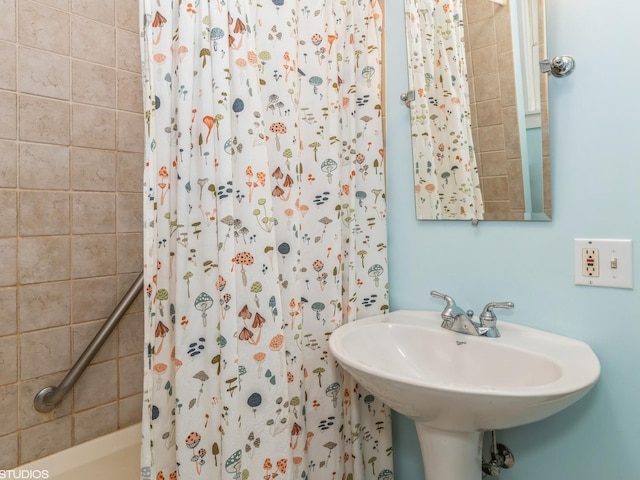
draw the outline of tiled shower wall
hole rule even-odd
[[[142,269],[141,197],[143,136],[137,0],[0,0],[0,229],[0,470],[8,469],[134,423],[140,420],[142,380],[142,303],[139,297],[70,395],[50,414],[37,413],[32,404],[36,391],[59,382]]]
[[[518,126],[510,14],[508,3],[504,6],[485,0],[469,0],[464,2],[465,40],[471,101],[472,129],[485,209],[485,219],[522,219],[524,214],[524,192],[522,184],[522,171],[519,132],[513,125]]]

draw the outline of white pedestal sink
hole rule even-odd
[[[501,338],[476,337],[442,329],[440,311],[398,311],[343,325],[330,336],[329,347],[336,360],[364,387],[393,409],[415,420],[423,458],[427,480],[476,480],[482,478],[481,467],[482,435],[484,431],[505,429],[541,420],[558,412],[574,403],[588,392],[600,376],[600,363],[590,347],[584,342],[508,322],[498,322]]]

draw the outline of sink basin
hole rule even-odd
[[[440,312],[395,311],[385,316],[377,316],[343,325],[330,336],[330,349],[337,361],[363,385],[400,413],[442,429],[461,431],[504,429],[539,420],[554,414],[578,400],[595,384],[600,372],[599,361],[589,346],[581,341],[506,322],[497,323],[502,336],[498,338],[477,337],[448,331],[440,327]]]
[[[329,347],[336,360],[363,386],[395,410],[413,419],[416,423],[424,457],[424,443],[428,443],[431,455],[446,455],[454,442],[462,443],[454,448],[465,448],[475,457],[474,464],[480,462],[477,451],[480,432],[514,427],[546,418],[569,406],[586,394],[599,378],[600,363],[590,347],[584,342],[512,323],[498,321],[501,338],[476,337],[446,330],[440,327],[442,320],[439,311],[396,311],[389,314],[372,317],[343,325],[330,336]],[[476,466],[453,473],[450,465],[426,477],[430,480],[480,478],[472,473]],[[435,452],[443,442],[446,446],[443,452]]]

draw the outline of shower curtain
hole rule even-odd
[[[469,91],[465,58],[463,18],[463,0],[405,0],[406,31],[408,51],[410,89],[415,92],[415,99],[411,104],[411,123],[414,166],[416,212],[419,219],[482,219],[484,210],[471,130]]]
[[[328,351],[328,336],[341,324],[388,310],[383,135],[381,113],[381,9],[375,0],[267,0],[259,3],[252,0],[141,0],[141,40],[145,109],[145,352],[143,437],[141,479],[253,479],[392,480],[390,410],[343,373]]]

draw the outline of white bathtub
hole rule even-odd
[[[141,425],[137,424],[89,441],[21,466],[14,468],[17,474],[20,470],[23,475],[15,478],[46,479],[44,472],[48,474],[48,480],[140,480],[140,453]]]

